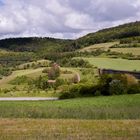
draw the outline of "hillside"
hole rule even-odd
[[[140,36],[140,21],[136,22],[134,22],[126,24],[111,28],[101,30],[97,32],[93,33],[91,33],[78,39],[74,40],[57,39],[53,38],[37,38],[39,37],[16,38],[4,39],[0,40],[0,48],[3,49],[22,52],[26,51],[33,52],[56,52],[65,52],[74,51],[77,49],[91,45],[95,44],[108,42],[117,40],[130,37]]]
[[[80,38],[77,40],[79,45],[83,47],[95,44],[108,42],[116,40],[119,40],[124,38],[133,37],[140,36],[140,21],[135,22],[129,23],[115,27],[110,28],[101,30],[95,33],[91,33],[85,36]]]
[[[31,37],[27,38],[29,37],[25,38],[14,38],[4,39],[0,40],[0,48],[8,50],[11,50],[17,52],[22,52],[26,51],[33,52],[41,51],[45,49],[45,51],[59,51],[59,49],[63,49],[63,48],[66,44],[70,43],[70,40],[57,39],[49,38],[43,38]]]

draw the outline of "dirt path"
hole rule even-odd
[[[2,97],[1,99],[0,97],[0,101],[49,101],[58,100],[58,98],[56,97],[45,98],[43,97]]]

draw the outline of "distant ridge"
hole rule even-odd
[[[77,49],[85,47],[91,45],[95,44],[108,42],[122,39],[123,38],[133,37],[140,36],[140,21],[135,21],[137,22],[133,22],[125,24],[110,28],[103,29],[98,31],[94,33],[90,33],[80,38],[74,40],[66,39],[60,39],[45,37],[30,37],[18,38],[14,38],[4,39],[0,40],[0,48],[1,48],[14,51],[25,51],[34,52],[42,50],[44,51],[44,50],[48,52],[56,52],[73,51]]]

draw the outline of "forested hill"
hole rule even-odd
[[[88,46],[94,44],[107,42],[117,40],[124,38],[131,37],[140,36],[140,20],[139,22],[135,22],[126,24],[111,28],[101,30],[95,33],[91,33],[87,35],[76,40],[66,40],[62,39],[44,38],[31,37],[29,38],[16,38],[6,39],[0,40],[0,48],[6,49],[8,50],[24,52],[24,51],[35,52],[44,52],[42,51],[51,52],[65,52],[74,51],[77,49]]]
[[[77,40],[79,45],[84,47],[87,46],[95,44],[108,42],[110,41],[119,40],[123,38],[133,37],[138,36],[140,36],[140,21],[136,21],[138,22],[133,22],[125,24],[115,27],[104,29],[99,31],[95,33],[91,33],[85,36],[80,38]]]
[[[4,39],[0,40],[0,48],[8,50],[10,50],[18,52],[22,52],[26,51],[30,52],[45,51],[51,52],[51,51],[55,52],[53,51],[66,51],[64,50],[67,45],[71,43],[71,40],[58,39],[50,38],[44,37],[46,38],[34,37],[27,37],[25,38],[14,38]]]

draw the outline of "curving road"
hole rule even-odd
[[[51,101],[58,100],[57,96],[56,98],[54,97],[48,97],[50,98],[42,97],[2,97],[1,99],[0,97],[0,101]]]

